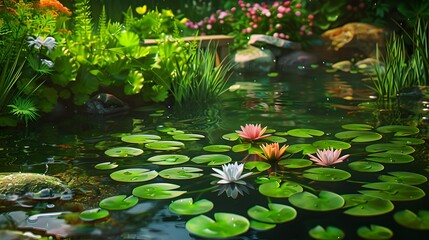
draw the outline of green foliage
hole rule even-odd
[[[19,118],[20,120],[24,120],[26,126],[28,126],[28,122],[31,120],[32,121],[36,120],[39,115],[37,112],[37,108],[35,107],[34,102],[29,99],[19,98],[15,98],[13,102],[13,104],[7,105],[11,108],[11,113]]]

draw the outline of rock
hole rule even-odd
[[[262,72],[267,73],[275,68],[275,57],[271,50],[267,49],[261,49],[257,47],[251,46],[247,46],[246,48],[238,50],[235,54],[234,59],[236,64],[235,69],[237,70],[241,70],[253,72]]]
[[[332,67],[333,69],[340,70],[345,72],[349,72],[351,70],[352,66],[352,65],[351,61],[347,60],[344,60],[333,64]]]
[[[300,51],[294,51],[290,53],[284,55],[280,57],[279,58],[277,62],[277,68],[281,71],[285,71],[290,68],[293,67],[295,68],[299,66],[309,66],[313,64],[316,64],[318,61],[317,57],[313,54],[303,51],[298,50]]]
[[[269,45],[275,47],[286,49],[296,50],[300,50],[301,48],[301,44],[279,38],[274,38],[276,37],[260,34],[254,34],[252,35],[251,35],[249,40],[248,43],[250,45],[264,45],[262,46]]]
[[[111,94],[105,93],[100,93],[90,99],[86,105],[87,105],[87,111],[90,113],[95,114],[106,115],[111,114],[128,111],[129,110],[129,106],[124,102],[118,98]]]

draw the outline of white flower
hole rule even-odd
[[[222,170],[214,168],[211,168],[218,174],[210,174],[215,177],[222,178],[216,183],[221,184],[225,184],[234,183],[246,185],[245,181],[240,180],[251,175],[253,173],[251,172],[242,175],[243,170],[244,168],[244,164],[239,164],[236,162],[233,164],[227,164],[222,165]]]
[[[44,38],[40,36],[36,38],[35,38],[31,36],[29,37],[28,46],[33,46],[37,49],[39,49],[43,47],[43,46],[47,48],[49,53],[50,52],[51,52],[53,48],[57,45],[57,43],[53,37],[48,37]]]
[[[51,61],[47,59],[41,59],[42,66],[43,65],[45,65],[49,67],[50,68],[52,68],[54,65],[55,64]]]

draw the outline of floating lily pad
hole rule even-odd
[[[203,147],[203,150],[210,152],[226,152],[230,151],[232,147],[228,145],[211,145]]]
[[[234,237],[247,232],[250,226],[250,223],[248,219],[240,215],[230,213],[218,212],[214,214],[214,220],[204,215],[200,215],[193,218],[187,221],[185,226],[188,231],[196,235],[201,237],[221,239]]]
[[[124,142],[113,140],[104,140],[97,142],[94,147],[99,150],[106,150],[115,146],[117,146],[123,143]]]
[[[317,148],[311,144],[291,144],[293,145],[289,145],[289,146],[286,151],[286,152],[293,153],[297,153],[302,151],[302,153],[303,155],[312,154],[317,152]]]
[[[84,221],[93,221],[97,220],[102,219],[109,216],[109,211],[105,209],[97,208],[92,208],[94,209],[90,209],[82,211],[79,215],[79,218],[83,220]]]
[[[316,168],[311,168],[304,171],[303,176],[304,177],[312,180],[319,181],[342,181],[347,179],[351,177],[351,174],[346,171],[339,169],[319,167],[318,167]]]
[[[352,146],[348,143],[342,141],[332,140],[318,140],[320,141],[313,142],[313,144],[312,145],[318,149],[327,149],[331,148],[338,149],[347,149],[351,147]]]
[[[255,229],[253,230],[263,231],[270,230],[276,227],[277,225],[278,224],[273,224],[269,223],[261,222],[253,220],[251,220],[250,223],[250,228]]]
[[[377,197],[393,201],[410,201],[417,200],[425,196],[425,192],[421,189],[417,187],[405,184],[400,183],[384,182],[374,182],[376,183],[371,183],[363,185],[362,187],[372,189],[374,190],[360,190],[359,192],[366,195]]]
[[[141,198],[150,199],[169,199],[177,197],[187,192],[185,191],[179,191],[173,190],[180,187],[179,185],[167,183],[154,183],[150,184],[147,184],[134,188],[132,192],[133,195]]]
[[[378,172],[383,170],[384,168],[385,167],[381,164],[376,162],[366,161],[355,161],[348,164],[349,168],[355,171],[362,172]]]
[[[172,131],[168,131],[167,134],[170,135],[174,136],[175,135],[180,134],[184,134],[185,132],[181,130],[176,130]]]
[[[213,209],[214,205],[213,202],[210,201],[206,199],[202,199],[195,202],[194,203],[192,198],[182,198],[184,199],[179,199],[172,202],[169,206],[170,211],[177,214],[184,215],[197,215],[202,214],[208,212]]]
[[[200,134],[177,134],[173,135],[173,137],[174,140],[183,141],[192,141],[199,140],[205,138],[205,136]]]
[[[232,149],[233,152],[242,152],[247,151],[253,146],[249,143],[244,143],[242,144],[238,144],[233,146]]]
[[[393,210],[394,206],[392,202],[388,200],[370,196],[369,195],[355,194],[347,194],[342,196],[345,200],[345,204],[343,208],[348,208],[344,213],[349,215],[356,216],[372,216],[381,215],[389,212]]]
[[[97,164],[95,166],[96,169],[101,170],[110,170],[118,167],[118,163],[117,165],[114,161],[113,163],[111,162],[105,162]]]
[[[158,142],[154,142],[145,144],[145,147],[154,150],[177,150],[182,148],[186,145],[184,143],[177,141],[156,141]]]
[[[157,131],[167,133],[167,132],[171,132],[176,131],[176,128],[172,127],[168,127],[160,125],[161,126],[157,126],[156,129]]]
[[[188,156],[176,154],[166,154],[164,155],[157,155],[149,158],[148,161],[149,161],[157,165],[176,165],[184,163],[188,161],[189,161],[190,158]]]
[[[158,141],[162,138],[161,137],[157,135],[147,134],[132,134],[134,135],[123,136],[121,139],[122,141],[130,143],[144,144],[147,143]]]
[[[199,164],[207,163],[209,166],[216,165],[220,165],[228,163],[232,161],[231,157],[221,154],[208,154],[204,155],[200,155],[195,157],[190,160],[193,162]]]
[[[112,148],[105,151],[105,154],[111,157],[132,157],[140,155],[144,152],[142,149],[130,147],[115,147],[117,148]]]
[[[296,218],[297,214],[297,211],[292,207],[286,205],[280,204],[270,203],[268,204],[269,210],[264,207],[258,205],[254,206],[249,209],[248,208],[247,214],[254,219],[262,222],[271,223],[283,223],[288,222]]]
[[[282,143],[287,142],[287,139],[285,138],[284,137],[271,135],[272,136],[265,137],[264,140],[265,140],[277,143]]]
[[[382,137],[383,136],[378,133],[367,131],[344,131],[335,134],[335,137],[341,139],[351,139],[352,142],[367,142],[376,141],[382,138]]]
[[[118,196],[114,196],[103,199],[99,204],[99,207],[109,210],[124,210],[130,208],[134,206],[138,203],[139,199],[137,197],[133,196],[132,195],[127,197],[127,195],[116,195]]]
[[[361,131],[370,130],[374,128],[370,125],[366,124],[346,124],[341,126],[342,128],[348,130]]]
[[[110,174],[110,176],[113,180],[121,182],[142,182],[151,180],[157,177],[158,175],[157,171],[147,169],[139,168],[128,168],[130,169],[125,169],[116,171]]]
[[[411,172],[407,172],[399,171],[397,172],[391,172],[387,173],[390,175],[382,175],[378,177],[379,180],[385,182],[391,182],[402,183],[410,185],[418,185],[426,182],[428,178],[423,175]]]
[[[321,190],[318,197],[310,192],[302,192],[294,194],[289,197],[289,202],[293,205],[300,208],[307,210],[314,211],[329,211],[338,209],[343,207],[345,200],[339,195],[333,192]]]
[[[402,138],[394,138],[390,141],[395,144],[406,145],[419,145],[424,143],[426,142],[422,139],[414,138],[404,137],[400,137]]]
[[[345,236],[344,232],[340,229],[336,227],[330,226],[329,225],[326,229],[319,225],[313,228],[309,231],[309,235],[313,238],[319,240],[339,240],[344,238]]]
[[[268,162],[256,161],[250,161],[245,163],[244,168],[248,170],[251,170],[255,168],[259,171],[261,172],[267,170],[271,168],[271,164],[267,163]]]
[[[229,141],[235,141],[239,139],[240,137],[238,133],[230,133],[223,135],[222,138]]]
[[[302,168],[306,167],[311,166],[313,162],[309,160],[305,159],[286,159],[278,162],[278,165],[281,165],[288,168]]]
[[[411,126],[395,125],[391,125],[387,126],[384,126],[377,128],[377,132],[378,131],[382,133],[394,133],[394,136],[407,136],[419,133],[419,129],[415,127]]]
[[[396,154],[404,154],[404,155],[413,153],[416,150],[412,147],[407,145],[401,145],[390,143],[379,143],[381,144],[376,144],[368,145],[365,149],[365,151],[372,153],[381,152]]]
[[[169,179],[181,180],[184,179],[190,179],[197,178],[203,175],[203,173],[201,173],[203,170],[199,168],[189,167],[176,167],[178,168],[173,168],[165,169],[159,172],[159,175],[164,178]]]
[[[393,232],[388,228],[383,226],[371,224],[369,227],[365,226],[359,227],[357,231],[358,236],[359,236],[364,239],[371,240],[387,240],[392,238],[393,236]]]
[[[302,186],[296,183],[288,181],[285,182],[280,185],[280,183],[276,181],[270,181],[265,183],[264,183],[259,186],[259,192],[264,195],[269,197],[280,198],[287,198],[294,194],[298,193],[303,191],[303,190]]]
[[[429,230],[429,211],[425,210],[420,210],[417,215],[413,212],[407,209],[394,213],[394,218],[397,223],[405,227],[418,230]]]
[[[414,157],[410,155],[398,154],[382,152],[383,153],[377,153],[369,154],[367,158],[365,159],[372,161],[382,163],[400,164],[403,163],[409,163],[413,161],[414,161]]]
[[[313,129],[294,129],[287,131],[287,134],[291,136],[303,138],[311,138],[314,136],[321,136],[325,133],[324,132],[319,130]]]

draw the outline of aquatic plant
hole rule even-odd
[[[262,124],[247,124],[244,126],[240,126],[241,130],[242,131],[236,130],[236,132],[240,137],[244,139],[253,141],[254,140],[258,140],[270,136],[271,134],[262,135],[266,132],[267,128],[267,127],[262,128],[261,125]]]
[[[21,98],[14,98],[13,103],[8,105],[8,107],[12,108],[10,112],[21,120],[24,120],[26,126],[28,127],[28,122],[36,120],[39,116],[40,115],[36,112],[38,111],[34,104],[34,103],[31,99],[25,98],[27,99]]]
[[[349,157],[349,154],[340,157],[342,149],[337,149],[335,150],[332,148],[329,149],[317,150],[317,157],[311,154],[307,154],[310,158],[310,160],[314,161],[316,164],[324,166],[328,166],[334,164],[342,162],[348,157]]]
[[[280,149],[279,144],[280,143],[273,143],[269,144],[267,143],[260,146],[263,152],[262,153],[258,153],[259,156],[268,161],[273,162],[279,161],[282,158],[288,147],[288,145],[283,145]]]
[[[244,164],[243,163],[239,164],[235,161],[232,165],[231,163],[222,165],[222,170],[215,168],[211,168],[217,173],[215,174],[210,174],[215,177],[221,178],[222,179],[217,182],[217,184],[225,184],[234,183],[241,184],[245,185],[246,184],[242,179],[252,175],[252,172],[242,174],[244,168]]]

